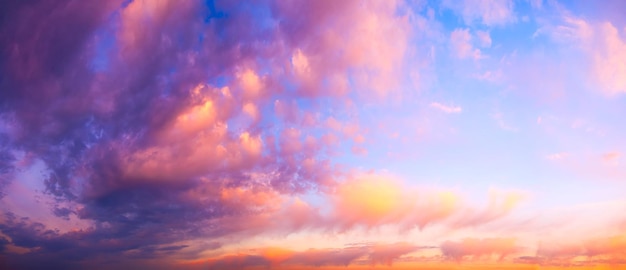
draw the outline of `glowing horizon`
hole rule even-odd
[[[503,0],[259,1],[167,0],[57,1],[40,0],[0,2],[0,219],[0,269],[380,269],[620,269],[626,267],[626,142],[626,128],[619,117],[626,114],[626,22],[624,1],[574,2],[551,0]]]

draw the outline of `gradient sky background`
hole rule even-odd
[[[626,21],[626,1],[479,0],[451,1],[257,1],[115,0],[107,1],[7,0],[0,3],[0,269],[136,269],[376,269],[557,269],[570,265],[584,269],[618,269],[626,264]]]

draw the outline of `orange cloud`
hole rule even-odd
[[[296,254],[287,261],[291,264],[299,265],[318,266],[347,266],[358,258],[363,256],[367,253],[367,249],[359,247],[353,247],[355,248],[333,249],[310,249],[306,251],[296,253]]]
[[[405,255],[420,249],[420,247],[406,243],[397,243],[393,244],[362,245],[342,248],[312,249],[301,251],[295,251],[278,247],[254,249],[244,253],[229,254],[206,260],[210,269],[243,269],[259,267],[285,268],[298,267],[331,267],[338,266],[345,267],[357,265],[369,260],[370,265],[384,264],[388,266],[392,266],[393,261]]]
[[[256,99],[262,96],[262,92],[264,85],[262,79],[253,70],[249,69],[242,70],[237,75],[241,89],[243,90],[243,97],[246,99]]]
[[[457,260],[461,260],[467,256],[471,256],[476,258],[495,255],[501,260],[506,256],[520,251],[520,247],[516,246],[516,239],[512,238],[487,238],[483,239],[467,238],[457,242],[447,241],[441,244],[441,251],[443,255],[449,258]]]
[[[504,217],[513,211],[526,198],[522,192],[490,190],[488,203],[485,208],[480,208],[461,200],[460,196],[454,192],[423,189],[407,186],[390,176],[370,173],[352,177],[343,183],[339,183],[331,197],[333,211],[330,217],[326,220],[327,226],[338,228],[343,231],[359,226],[371,228],[388,224],[392,224],[402,231],[409,230],[415,228],[423,229],[428,225],[435,223],[443,224],[453,229],[477,226],[485,224]]]
[[[208,269],[245,269],[251,267],[255,267],[260,266],[265,267],[269,267],[271,266],[270,262],[265,257],[258,255],[235,254],[233,255],[227,255],[219,258],[213,259],[209,259],[207,263]]]
[[[238,134],[229,129],[227,122],[239,105],[243,109],[238,113],[250,116],[254,121],[258,121],[260,116],[258,105],[251,101],[238,105],[231,92],[229,87],[216,88],[203,84],[199,84],[189,90],[190,98],[188,106],[181,108],[175,117],[170,121],[160,126],[156,132],[157,136],[144,147],[136,149],[123,149],[124,155],[121,160],[124,177],[131,180],[140,182],[146,179],[169,181],[173,179],[184,180],[209,172],[226,171],[236,169],[249,168],[263,158],[264,142],[260,134],[245,129]],[[301,143],[298,129],[286,129],[282,138],[283,150],[282,154],[291,155],[299,151]],[[253,71],[246,70],[241,75],[243,88],[254,93],[244,94],[254,98],[259,98],[255,91],[260,91],[261,83]],[[312,151],[317,149],[308,149]]]
[[[620,153],[618,152],[608,152],[603,155],[603,159],[608,162],[613,161],[614,161],[620,157]]]
[[[364,174],[340,184],[332,196],[334,211],[332,221],[343,230],[359,225],[363,225],[369,228],[386,224],[398,225],[401,230],[411,229],[415,227],[423,228],[427,224],[445,219],[452,215],[457,208],[458,198],[454,193],[422,190],[418,190],[411,187],[407,187],[397,180],[389,176],[373,174]]]
[[[373,225],[381,221],[400,208],[402,203],[402,190],[400,185],[392,182],[393,180],[384,178],[380,176],[368,175],[364,178],[354,181],[349,181],[339,186],[336,194],[335,203],[336,210],[344,217],[351,219],[358,219],[363,221],[368,224]]]
[[[291,250],[283,248],[273,247],[271,248],[267,248],[262,250],[261,252],[261,256],[265,258],[269,261],[270,261],[273,266],[278,265],[279,265],[287,260],[293,256],[295,252]]]
[[[626,235],[611,236],[613,237],[591,239],[585,242],[585,254],[588,256],[604,256],[626,258]]]
[[[245,103],[242,108],[242,111],[255,121],[259,120],[260,116],[259,110],[255,104],[250,102],[246,103]]]
[[[455,192],[420,189],[407,186],[391,176],[369,173],[351,177],[344,182],[333,184],[327,188],[332,188],[329,194],[321,195],[331,203],[327,208],[319,208],[297,197],[262,188],[218,187],[194,190],[185,195],[185,200],[197,205],[218,203],[223,206],[221,210],[232,214],[213,220],[217,224],[229,224],[227,229],[219,233],[238,238],[261,234],[282,236],[304,231],[311,233],[342,233],[359,228],[368,230],[390,226],[400,232],[406,232],[415,228],[423,229],[432,224],[439,224],[450,229],[457,229],[481,225],[503,217],[515,208],[521,196],[516,192],[491,191],[488,206],[482,209],[466,204]],[[393,252],[388,254],[384,253],[376,253],[372,259],[377,264],[382,263],[386,264],[393,260]],[[396,248],[397,252],[414,248],[412,246],[400,245],[382,248],[386,250]],[[252,179],[262,178],[265,176],[253,174]],[[310,162],[317,162],[305,160],[302,166]]]

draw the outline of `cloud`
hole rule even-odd
[[[552,243],[540,243],[537,252],[537,256],[540,260],[542,264],[571,264],[581,256],[586,256],[585,260],[603,263],[611,263],[623,261],[626,254],[626,237],[623,235],[613,235],[615,236],[589,238],[586,240],[575,243],[566,244]]]
[[[497,124],[501,129],[506,131],[515,132],[519,131],[519,128],[511,125],[511,124],[506,121],[502,113],[498,112],[491,115],[491,117],[495,120]]]
[[[472,37],[468,29],[455,29],[450,36],[450,42],[454,56],[458,58],[463,59],[470,58],[476,60],[483,58],[483,56],[480,50],[473,47],[472,42]]]
[[[288,195],[332,187],[337,170],[324,153],[344,140],[365,142],[363,130],[345,124],[339,137],[316,123],[329,116],[299,105],[322,98],[346,96],[353,82],[364,92],[357,95],[384,97],[397,85],[410,32],[408,18],[395,12],[401,4],[391,1],[369,3],[317,1],[302,6],[286,2],[241,4],[221,3],[213,6],[204,2],[150,1],[137,0],[87,4],[82,1],[3,3],[1,11],[9,17],[0,24],[2,62],[0,68],[4,74],[0,105],[3,126],[0,138],[0,174],[10,176],[14,170],[15,153],[24,153],[40,164],[45,195],[59,202],[72,202],[76,208],[57,207],[56,215],[67,217],[70,213],[94,224],[93,228],[70,236],[76,241],[107,232],[117,245],[110,252],[120,255],[127,246],[140,245],[130,235],[149,235],[155,245],[204,236],[219,237],[250,228],[225,228],[227,221],[251,219],[263,228],[274,225],[263,214],[271,215],[283,208],[273,206]],[[154,233],[163,228],[174,230],[170,238]],[[339,97],[334,110],[343,110],[343,99]],[[65,239],[65,233],[45,235],[55,239]],[[308,221],[302,217],[292,223],[297,227]],[[307,206],[295,203],[284,210]],[[268,10],[261,15],[251,11],[259,9]],[[65,254],[57,260],[72,259]],[[7,228],[21,224],[8,222]],[[39,252],[53,252],[42,247]],[[33,224],[41,221],[28,219]]]
[[[0,199],[5,196],[5,191],[6,187],[9,183],[9,179],[13,178],[16,167],[15,165],[16,159],[9,146],[10,141],[7,135],[0,133],[0,195]]]
[[[337,192],[336,203],[337,211],[344,217],[349,218],[348,216],[360,219],[366,222],[371,223],[381,220],[390,213],[397,210],[402,206],[403,200],[402,201],[403,192],[400,185],[392,183],[387,179],[379,176],[367,175],[364,178],[348,182],[340,186]]]
[[[444,220],[454,213],[457,207],[458,200],[457,195],[450,192],[438,191],[417,190],[403,186],[398,180],[389,176],[373,174],[364,174],[355,177],[339,185],[336,191],[332,196],[333,209],[331,226],[337,226],[343,231],[359,225],[363,225],[370,228],[386,224],[395,224],[405,229],[410,229],[416,227],[422,228],[428,224]]]
[[[566,261],[571,260],[576,257],[582,255],[584,252],[584,248],[582,245],[572,244],[565,244],[561,243],[557,244],[556,243],[550,244],[541,242],[543,243],[540,243],[536,253],[538,257],[542,258],[546,258],[553,261]]]
[[[372,251],[369,255],[370,260],[372,265],[383,264],[389,266],[391,266],[394,260],[398,259],[401,256],[412,252],[420,249],[420,247],[406,243],[396,243],[389,245],[377,245],[372,247]]]
[[[187,246],[181,245],[160,245],[164,240],[172,242],[177,240],[166,233],[154,231],[156,228],[139,229],[133,225],[121,226],[108,226],[64,233],[46,228],[44,224],[32,221],[27,218],[19,218],[10,214],[5,214],[0,229],[4,234],[9,235],[11,244],[28,250],[19,254],[12,254],[7,262],[17,268],[40,268],[44,265],[66,269],[80,269],[90,264],[84,264],[87,259],[94,265],[99,265],[111,260],[116,260],[120,262],[133,259],[154,258],[172,255]],[[148,233],[153,237],[142,237]],[[117,240],[122,236],[126,241]],[[100,254],[93,258],[93,253]],[[137,234],[129,233],[134,230]],[[120,257],[123,252],[126,256]]]
[[[479,43],[481,47],[487,48],[491,47],[492,43],[492,40],[489,32],[485,31],[477,31],[476,34],[477,38],[478,36]]]
[[[609,21],[598,22],[590,21],[568,14],[564,12],[561,20],[553,25],[547,25],[540,29],[537,34],[546,33],[556,41],[566,44],[576,43],[590,65],[589,66],[590,81],[599,86],[598,90],[610,96],[620,94],[626,91],[626,79],[619,75],[626,72],[626,42],[622,37],[624,34],[614,25]]]
[[[430,25],[400,1],[340,1],[276,2],[150,1],[146,0],[97,2],[37,0],[0,3],[0,51],[2,76],[0,98],[0,199],[5,206],[0,217],[0,249],[10,268],[66,268],[89,269],[101,264],[105,268],[172,268],[172,262],[211,256],[202,265],[220,269],[263,268],[278,266],[342,266],[360,264],[389,265],[422,248],[411,243],[375,244],[340,248],[306,249],[266,248],[216,256],[237,248],[237,242],[257,237],[283,237],[296,233],[332,236],[355,231],[368,233],[388,229],[403,233],[435,227],[452,230],[478,227],[506,217],[516,209],[522,199],[517,192],[492,192],[485,207],[476,206],[453,189],[418,187],[386,174],[356,169],[333,157],[344,152],[373,156],[381,154],[369,146],[376,141],[358,114],[354,101],[383,102],[401,94],[405,82],[421,76],[405,62],[417,53],[410,43],[417,32],[411,23]],[[449,4],[470,24],[501,25],[515,21],[512,1]],[[513,248],[509,240],[487,239],[443,243],[442,248],[450,258],[509,254]],[[454,30],[449,38],[453,54],[460,58],[483,59],[481,49],[493,46],[489,31]],[[596,74],[619,89],[619,63],[600,54],[599,64],[611,67]],[[602,47],[612,55],[621,55],[620,34],[604,26]],[[602,256],[622,247],[607,245],[616,239],[590,243],[586,253]],[[434,102],[429,106],[445,113],[462,113],[462,107]],[[20,209],[15,202],[23,198],[34,204]]]
[[[288,249],[278,248],[259,248],[251,252],[235,254],[229,254],[207,260],[209,269],[245,269],[249,267],[262,266],[271,267],[286,266],[312,266],[316,267],[341,266],[346,267],[351,265],[355,265],[357,260],[361,263],[364,259],[372,265],[383,264],[391,266],[394,260],[402,256],[420,249],[420,247],[406,243],[394,243],[392,244],[357,245],[349,247],[334,249],[329,248],[325,249],[309,249],[302,251],[293,251]]]
[[[523,202],[526,197],[523,192],[513,191],[504,191],[493,189],[489,190],[489,199],[486,207],[482,209],[466,209],[460,213],[457,218],[453,221],[454,227],[459,228],[472,226],[476,226],[488,223],[508,215],[512,210],[519,206],[521,202]]]
[[[349,82],[345,79],[346,71],[350,70],[354,86],[361,89],[360,96],[385,97],[397,90],[404,58],[408,50],[406,46],[410,36],[410,29],[407,17],[399,16],[394,12],[403,4],[398,1],[369,2],[345,1],[338,3],[331,1],[316,1],[311,3],[299,4],[288,2],[278,2],[273,9],[284,16],[279,27],[286,36],[286,40],[294,49],[289,59],[302,93],[309,96],[328,95],[345,95]],[[371,40],[377,40],[372,44]]]
[[[209,260],[208,265],[208,269],[243,269],[251,267],[260,266],[269,267],[270,263],[267,259],[262,256],[254,255],[227,255],[220,258],[219,259]]]
[[[603,160],[607,162],[613,162],[617,160],[622,155],[618,152],[609,152],[602,155]]]
[[[529,0],[530,4],[533,9],[536,9],[541,10],[543,6],[543,0]]]
[[[433,102],[429,105],[432,107],[446,113],[458,113],[462,112],[462,108],[458,106],[450,106],[444,105],[440,103],[436,102]]]
[[[331,194],[332,210],[329,216],[323,219],[324,226],[342,231],[360,227],[369,228],[376,228],[385,225],[393,225],[401,231],[405,231],[417,228],[421,230],[430,225],[437,224],[443,225],[451,229],[457,229],[480,226],[504,217],[518,207],[525,197],[524,193],[515,191],[490,190],[488,204],[484,207],[480,207],[464,200],[458,193],[447,190],[437,190],[408,186],[392,176],[381,174],[366,173],[357,175],[338,185],[335,192]]]
[[[569,154],[566,152],[559,152],[561,153],[556,153],[550,154],[545,156],[546,159],[554,161],[556,160],[560,160],[566,158]]]
[[[447,241],[441,244],[441,251],[444,256],[456,260],[461,260],[468,256],[477,257],[488,257],[494,255],[500,260],[507,256],[515,253],[519,251],[521,248],[515,245],[516,239],[512,238],[487,238],[481,239],[471,238],[467,238],[460,241]]]
[[[585,254],[588,256],[605,256],[618,257],[623,258],[626,253],[626,236],[622,235],[611,236],[613,237],[600,238],[592,239],[585,242]]]
[[[257,235],[284,235],[299,231],[325,232],[343,231],[361,227],[370,228],[393,224],[403,231],[417,227],[421,229],[430,224],[437,223],[443,224],[453,216],[463,218],[463,223],[454,224],[455,229],[465,226],[476,226],[503,216],[512,207],[506,198],[503,202],[504,211],[500,206],[501,202],[496,198],[485,211],[474,210],[470,205],[461,212],[458,195],[451,192],[414,189],[383,175],[364,174],[336,186],[336,192],[327,195],[332,203],[330,211],[325,213],[303,201],[272,189],[219,186],[210,179],[203,179],[193,185],[193,189],[177,187],[166,190],[158,187],[137,189],[122,189],[106,196],[106,201],[80,208],[75,213],[83,219],[96,221],[95,226],[78,231],[63,233],[51,230],[43,224],[9,215],[9,222],[3,222],[2,231],[13,237],[11,244],[38,250],[43,255],[66,259],[65,263],[72,263],[78,255],[88,257],[96,251],[105,258],[123,255],[127,259],[147,258],[195,253],[183,241],[195,238],[219,239],[224,236],[230,239],[241,239]],[[372,264],[389,264],[403,254],[416,250],[415,246],[407,244],[368,247],[371,253],[358,250],[332,251],[317,251],[286,258],[290,253],[269,251],[265,256],[233,256],[210,264],[218,268],[230,267],[238,268],[250,265],[262,266],[286,263],[313,265],[346,265],[357,258],[368,254]],[[178,233],[165,233],[154,223],[167,221],[167,226]],[[42,261],[52,260],[51,257],[42,257]],[[142,209],[132,206],[143,203]],[[101,240],[102,235],[108,235],[107,240]],[[459,215],[466,212],[476,216]],[[56,244],[47,247],[47,242]]]
[[[501,1],[495,0],[488,0],[474,1],[467,0],[463,1],[444,1],[443,6],[452,10],[463,17],[465,24],[470,25],[476,22],[489,26],[498,26],[517,21],[514,12],[514,1],[508,0]]]
[[[348,247],[350,248],[338,249],[310,249],[306,251],[297,253],[291,258],[287,262],[297,265],[314,266],[320,267],[321,266],[348,266],[355,260],[367,253],[367,249],[360,247]]]
[[[626,92],[626,79],[623,75],[626,71],[626,42],[622,38],[618,29],[608,21],[598,26],[597,33],[595,39],[599,44],[595,45],[593,49],[593,59],[594,67],[593,71],[596,79],[609,94],[616,94]]]
[[[297,252],[288,250],[280,249],[281,258],[277,260],[276,253],[279,250],[275,248],[265,249],[260,249],[259,254],[238,254],[226,255],[216,258],[209,259],[208,262],[209,269],[245,269],[250,267],[261,266],[268,267],[272,265],[289,265],[312,266],[320,267],[323,266],[346,266],[350,265],[352,261],[366,254],[367,249],[360,247],[352,247],[354,248],[334,249],[310,249],[305,251]]]

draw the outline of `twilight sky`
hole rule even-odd
[[[541,269],[618,269],[626,264],[626,122],[626,1],[484,0],[263,1],[123,0],[99,1],[65,0],[0,0],[0,269]]]

